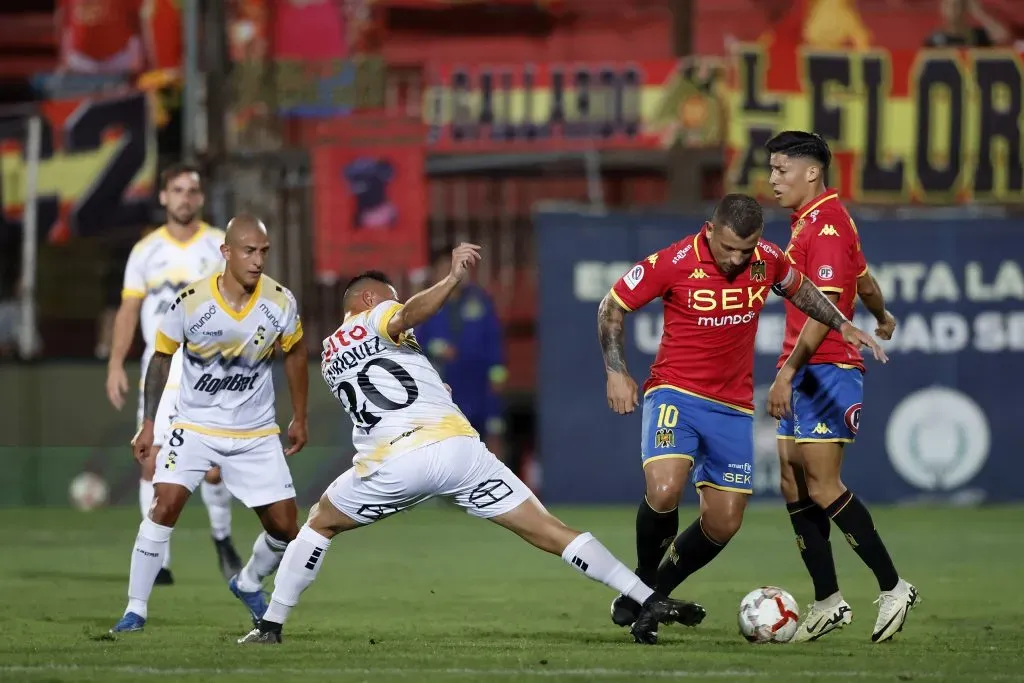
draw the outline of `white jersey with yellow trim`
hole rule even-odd
[[[377,470],[385,460],[454,436],[480,437],[454,402],[428,358],[422,352],[411,330],[402,333],[396,341],[387,332],[388,323],[403,306],[395,301],[386,301],[368,311],[348,317],[334,333],[323,341],[322,373],[327,384],[346,410],[353,423],[353,443],[357,452],[353,460],[356,476],[365,477]]]
[[[129,255],[124,274],[122,298],[139,298],[143,300],[140,316],[140,324],[145,345],[142,361],[142,374],[143,378],[154,349],[156,334],[161,318],[169,308],[178,292],[188,284],[199,280],[223,269],[223,257],[220,251],[225,235],[223,231],[202,223],[193,237],[184,242],[173,239],[165,225],[138,241]],[[176,360],[174,371],[168,383],[170,389],[178,383]]]
[[[172,426],[214,436],[249,438],[278,433],[275,410],[275,395],[271,366],[276,342],[287,353],[302,337],[303,332],[295,298],[289,290],[267,276],[262,276],[243,311],[235,311],[226,304],[218,288],[218,274],[190,284],[180,292],[161,321],[156,335],[155,350],[172,355],[179,347],[183,348],[182,374],[175,417]]]

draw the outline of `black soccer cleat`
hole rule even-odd
[[[700,604],[652,595],[643,605],[639,616],[629,629],[636,643],[653,645],[657,643],[658,635],[658,625],[665,623],[676,623],[688,626],[695,626],[702,622],[706,615],[706,611]]]
[[[159,571],[154,582],[154,585],[174,585],[174,579],[170,570],[162,567]]]
[[[241,559],[234,547],[230,536],[221,540],[213,539],[217,554],[219,567],[226,581],[230,581],[232,577],[240,573],[243,566]]]
[[[631,598],[621,594],[613,600],[611,607],[611,618],[614,624],[618,626],[625,627],[632,625],[640,615],[641,611],[641,605]]]
[[[282,638],[280,631],[269,630],[265,631],[261,631],[259,627],[255,627],[248,634],[237,640],[237,644],[262,644],[266,645],[275,644],[281,644]]]

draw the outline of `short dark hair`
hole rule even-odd
[[[801,157],[813,159],[821,165],[826,171],[830,165],[832,157],[831,151],[826,141],[819,134],[802,131],[783,131],[774,136],[764,145],[769,154],[780,153],[790,157]]]
[[[729,227],[739,238],[748,238],[763,229],[764,221],[762,208],[755,198],[739,193],[731,193],[724,196],[715,209],[712,219],[712,225]]]
[[[202,175],[200,170],[197,166],[187,163],[175,163],[163,170],[160,176],[160,190],[166,190],[171,181],[183,174],[196,174],[200,179],[200,186],[202,189]]]
[[[393,284],[386,274],[378,270],[367,270],[350,279],[345,288],[343,295],[343,304],[347,306],[350,300],[350,296],[355,294],[366,281],[376,281],[393,287]]]

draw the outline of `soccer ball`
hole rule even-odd
[[[792,639],[798,628],[799,610],[796,602],[791,594],[781,588],[770,586],[765,586],[752,591],[742,599],[738,617],[739,630],[748,641],[754,643],[785,643]]]
[[[88,511],[102,506],[107,502],[109,491],[105,480],[97,474],[90,472],[83,472],[75,477],[72,481],[69,488],[69,495],[71,503],[79,510]]]

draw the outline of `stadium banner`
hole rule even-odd
[[[690,58],[636,63],[611,63],[428,64],[428,85],[424,94],[424,117],[429,129],[428,148],[431,153],[523,152],[601,149],[661,149],[677,141],[689,147],[709,147],[721,144],[724,134],[724,63],[717,59]]]
[[[38,181],[37,213],[40,238],[58,244],[71,236],[90,237],[118,226],[146,223],[149,218],[149,201],[154,192],[157,161],[156,129],[146,95],[140,91],[125,94],[38,102],[38,111],[42,121],[42,140]],[[0,230],[21,231],[27,178],[26,146],[27,138],[26,116],[0,117]]]
[[[1017,255],[1024,251],[1024,235],[1009,221],[860,221],[859,229],[868,261],[900,325],[892,341],[884,344],[892,361],[884,366],[868,359],[862,417],[857,442],[848,448],[843,481],[868,501],[895,503],[926,501],[962,503],[1021,500],[1020,412],[1016,389],[1024,372],[1024,269]],[[634,503],[643,495],[643,478],[640,459],[640,411],[626,417],[611,414],[605,398],[605,375],[596,333],[597,306],[615,281],[637,261],[699,228],[703,218],[659,215],[612,215],[540,212],[536,215],[539,280],[538,435],[543,469],[543,491],[545,503]],[[756,496],[778,496],[775,422],[763,409],[784,332],[784,305],[774,294],[760,315],[755,358],[755,465],[752,478]],[[662,326],[660,302],[655,302],[626,316],[626,361],[635,380],[642,385],[657,350]],[[766,237],[783,245],[788,242],[788,225],[772,223]],[[859,310],[856,323],[873,332],[873,317]]]
[[[1024,65],[1018,52],[1010,50],[919,50],[819,51],[777,41],[770,45],[750,44],[739,47],[730,69],[728,94],[727,183],[731,189],[770,199],[768,162],[762,145],[774,134],[785,129],[814,130],[829,140],[835,156],[829,184],[838,188],[843,196],[857,202],[944,204],[968,202],[1024,203],[1024,172],[1021,129]]]
[[[427,256],[425,155],[422,123],[414,118],[389,117],[381,114],[357,114],[352,116],[318,124],[311,153],[314,179],[314,265],[317,276],[322,282],[330,282],[368,268],[397,273],[424,266]]]

